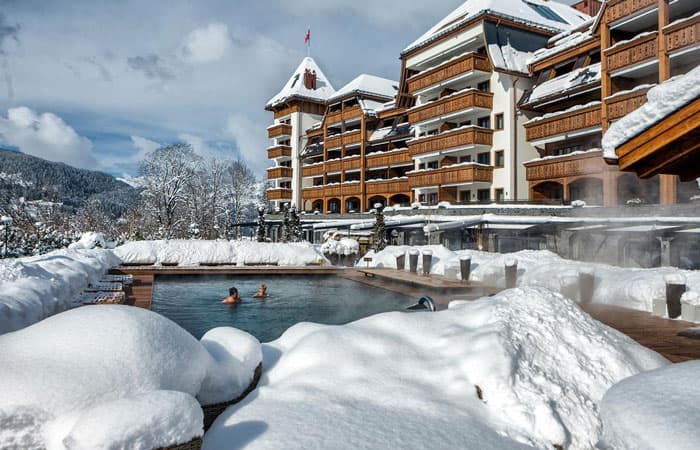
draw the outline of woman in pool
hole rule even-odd
[[[261,284],[257,293],[252,296],[255,298],[264,298],[269,296],[267,293],[267,287],[265,284]]]
[[[230,304],[235,304],[240,303],[241,300],[239,296],[237,288],[233,287],[232,286],[229,290],[229,296],[224,299],[221,303]]]

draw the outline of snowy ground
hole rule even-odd
[[[390,246],[378,254],[370,251],[366,256],[373,258],[369,266],[396,268],[396,254],[406,253],[406,268],[408,268],[408,252],[413,249],[422,252],[429,249],[433,255],[431,273],[459,279],[460,257],[471,257],[471,280],[482,282],[490,286],[503,287],[505,283],[504,267],[506,260],[516,260],[518,267],[517,286],[535,286],[544,287],[577,300],[578,294],[577,284],[579,271],[593,272],[596,280],[593,296],[593,302],[613,305],[651,312],[655,298],[665,298],[665,284],[668,277],[681,277],[686,283],[688,291],[684,297],[689,302],[700,304],[700,271],[691,271],[668,267],[646,269],[624,268],[602,264],[588,263],[564,259],[549,251],[536,251],[528,250],[507,254],[490,253],[471,250],[451,251],[440,245],[430,246]],[[418,257],[419,270],[422,271],[422,256]],[[366,262],[362,261],[358,266],[366,267]]]
[[[116,248],[115,253],[124,263],[137,264],[150,264],[177,263],[182,266],[195,266],[203,264],[305,266],[315,264],[323,264],[328,261],[310,244],[305,242],[284,244],[280,243],[262,243],[245,241],[169,240],[171,241],[140,241],[130,242]]]
[[[402,448],[407,449],[444,448],[502,449],[551,448],[556,444],[568,449],[591,449],[602,432],[597,407],[609,387],[625,377],[667,364],[666,359],[592,319],[569,300],[543,289],[528,288],[505,291],[495,297],[450,305],[450,309],[436,313],[384,313],[343,326],[300,324],[289,329],[280,339],[263,346],[265,373],[257,390],[242,403],[225,411],[205,437],[204,450],[244,447],[252,449],[315,448]]]

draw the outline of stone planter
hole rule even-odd
[[[667,308],[666,303],[666,299],[663,297],[657,297],[653,299],[653,304],[652,315],[662,317],[666,316]]]
[[[696,322],[700,321],[700,307],[692,304],[685,303],[681,303],[681,319],[687,321],[692,322]]]

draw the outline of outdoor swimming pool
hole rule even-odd
[[[343,324],[381,312],[404,310],[409,306],[416,303],[416,299],[393,292],[334,276],[245,276],[160,276],[156,279],[152,299],[152,310],[169,318],[198,338],[212,328],[223,326],[232,326],[246,331],[256,336],[262,343],[276,339],[289,327],[299,322],[306,321],[327,324]],[[222,304],[221,300],[228,295],[228,289],[233,286],[238,289],[242,302],[237,305]],[[252,298],[261,283],[267,284],[270,296],[264,299]]]

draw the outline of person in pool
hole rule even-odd
[[[267,287],[265,284],[261,284],[257,293],[252,296],[255,298],[264,298],[269,296],[269,294],[267,294]]]
[[[241,300],[239,296],[237,288],[233,287],[232,286],[229,290],[229,296],[224,299],[221,303],[230,304],[235,304],[240,303]]]

